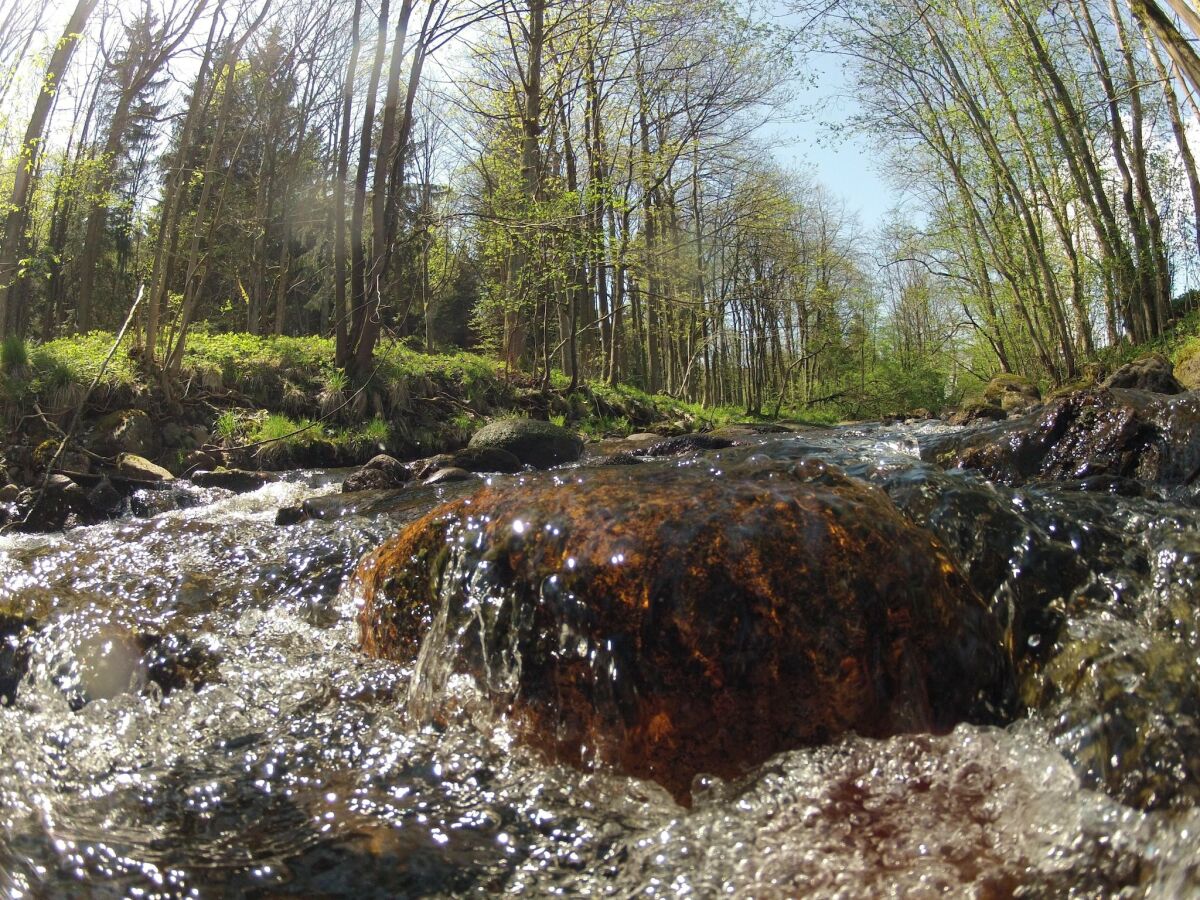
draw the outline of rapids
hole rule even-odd
[[[1183,896],[1200,891],[1200,623],[1196,611],[1200,573],[1200,511],[1110,484],[1058,484],[1009,489],[920,461],[920,449],[946,430],[928,425],[851,427],[758,438],[752,445],[642,465],[704,467],[719,479],[732,460],[822,458],[883,486],[907,515],[940,535],[1037,664],[1021,695],[1030,713],[1006,728],[960,726],[948,735],[844,739],[829,746],[781,753],[741,780],[697,777],[689,809],[652,782],[552,765],[507,739],[501,723],[486,736],[466,721],[421,728],[405,717],[412,671],[358,652],[356,563],[364,553],[441,501],[472,490],[468,483],[406,489],[370,513],[275,526],[277,509],[337,491],[341,475],[307,471],[241,496],[207,488],[199,505],[57,534],[0,536],[0,612],[37,621],[13,704],[0,707],[0,886],[6,896],[457,896],[489,894],[619,896]],[[166,657],[174,680],[147,661],[152,650]],[[0,669],[20,649],[14,644],[0,650]],[[1062,625],[1051,647],[1045,622]]]

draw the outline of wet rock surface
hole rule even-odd
[[[223,467],[210,470],[201,470],[193,472],[189,477],[190,482],[202,487],[215,487],[240,493],[258,490],[266,484],[276,481],[277,477],[274,473]]]
[[[498,447],[466,447],[452,453],[439,454],[416,463],[416,477],[421,480],[425,480],[440,470],[452,468],[459,469],[472,473],[505,473],[512,474],[522,471],[523,463],[512,453]]]
[[[647,483],[676,468],[715,479],[744,465],[768,469],[820,458],[884,489],[904,516],[933,532],[996,619],[1010,624],[1022,715],[1004,727],[961,724],[945,735],[850,736],[775,754],[737,778],[698,777],[685,810],[660,786],[604,765],[582,772],[516,735],[508,704],[483,697],[470,673],[448,673],[445,703],[432,723],[409,712],[415,662],[371,659],[360,651],[358,559],[444,502],[478,492],[479,481],[358,494],[337,494],[344,472],[290,473],[253,494],[201,489],[203,508],[107,522],[61,534],[0,534],[0,609],[38,624],[21,632],[30,657],[11,706],[0,701],[0,891],[29,896],[622,896],[871,897],[875,896],[1190,897],[1200,892],[1200,798],[1196,714],[1200,675],[1200,510],[1166,499],[1175,490],[1125,474],[995,485],[977,471],[943,470],[916,455],[958,433],[933,421],[916,426],[868,424],[747,438],[744,446],[659,460],[638,456]],[[155,662],[137,635],[178,636],[214,655],[215,666],[167,691],[148,671]],[[107,658],[105,634],[124,650],[99,669],[121,676],[73,712],[70,676],[83,660]],[[575,486],[598,471],[570,468],[492,483]],[[277,509],[325,504],[329,514],[283,530],[272,522]],[[471,610],[491,624],[514,608],[501,591]],[[557,615],[578,611],[547,585],[537,595]],[[608,523],[642,540],[633,512]],[[602,696],[600,714],[621,708],[612,693]],[[882,556],[857,558],[858,569],[878,566]]]
[[[459,482],[471,480],[475,477],[473,473],[461,468],[452,466],[438,469],[423,479],[422,485],[434,485],[455,482]]]
[[[33,618],[0,612],[0,705],[10,705],[15,701],[19,684],[28,671],[31,649],[30,640],[37,623]]]
[[[977,401],[965,404],[953,413],[949,419],[950,424],[960,426],[986,421],[1001,421],[1008,418],[1008,413],[997,404],[984,401]]]
[[[379,454],[371,459],[358,470],[346,479],[342,486],[343,493],[369,489],[383,489],[399,487],[414,479],[412,471],[397,459],[385,454]]]
[[[484,703],[510,719],[523,738],[556,759],[587,766],[600,762],[659,782],[684,799],[696,774],[736,775],[780,750],[824,742],[848,731],[877,736],[917,730],[946,730],[961,721],[1002,721],[1012,713],[1013,675],[998,624],[934,538],[904,520],[882,492],[820,464],[753,464],[716,477],[707,470],[639,467],[589,470],[563,484],[548,479],[486,489],[425,517],[363,561],[366,599],[360,619],[364,647],[370,654],[418,663],[410,702],[417,714],[436,718],[447,713],[447,682],[458,673],[472,678]]]
[[[716,450],[732,447],[736,443],[732,437],[720,435],[698,433],[677,436],[655,443],[646,450],[646,455],[657,457],[679,455],[695,451]]]
[[[1036,479],[1073,480],[1102,476],[1133,479],[1146,484],[1187,490],[1200,472],[1200,396],[1190,393],[1170,397],[1136,390],[1093,388],[1053,400],[1033,414],[974,432],[948,435],[929,443],[922,454],[942,464],[978,470],[991,480],[1014,486]]]

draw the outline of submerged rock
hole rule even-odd
[[[167,487],[161,488],[136,490],[129,496],[129,510],[135,516],[141,518],[149,518],[165,512],[196,507],[204,502],[203,494],[183,484],[172,482]]]
[[[122,694],[141,692],[153,683],[164,697],[183,688],[198,690],[214,677],[220,658],[205,646],[182,634],[163,634],[107,625],[59,649],[64,655],[58,659],[53,681],[66,696],[69,708],[76,712],[94,701],[111,699]]]
[[[142,649],[141,663],[145,669],[146,680],[158,685],[164,696],[182,688],[197,691],[214,678],[220,660],[218,655],[202,644],[194,641],[186,635],[173,633],[140,632],[136,636],[137,645]]]
[[[31,636],[38,623],[33,619],[0,611],[0,705],[10,705],[15,702],[18,687],[28,670],[31,650]]]
[[[908,523],[880,490],[819,464],[756,463],[716,477],[705,471],[644,466],[589,469],[565,483],[547,480],[486,488],[426,515],[365,559],[360,570],[367,591],[360,619],[364,650],[374,655],[417,664],[410,699],[413,714],[436,719],[456,708],[448,686],[454,675],[467,675],[485,708],[507,719],[524,739],[554,759],[585,767],[600,762],[661,783],[678,798],[686,798],[695,774],[734,776],[781,750],[824,742],[848,731],[874,736],[950,728],[959,721],[995,722],[1009,717],[1014,693],[1012,666],[996,621],[931,534]]]
[[[193,484],[202,487],[215,487],[241,493],[251,492],[278,480],[278,476],[269,472],[239,469],[230,469],[221,467],[208,471],[195,471],[189,477]]]
[[[1052,400],[1036,413],[967,435],[953,435],[928,443],[922,453],[943,465],[976,469],[992,480],[1014,486],[1035,479],[1073,480],[1102,476],[1133,478],[1152,484],[1177,487],[1192,483],[1200,471],[1200,397],[1190,393],[1171,397],[1136,390],[1093,388]]]
[[[578,460],[583,451],[583,441],[573,432],[549,422],[531,419],[506,419],[493,422],[476,432],[470,440],[469,447],[474,449],[493,448],[504,450],[514,455],[522,463],[541,469]]]

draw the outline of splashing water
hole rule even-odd
[[[333,478],[305,473],[239,497],[211,491],[202,506],[53,535],[0,538],[0,610],[39,625],[15,632],[9,649],[27,641],[28,669],[0,723],[0,890],[11,896],[62,894],[161,897],[256,893],[457,896],[491,893],[676,896],[1097,896],[1179,896],[1200,891],[1200,815],[1196,811],[1200,630],[1195,610],[1200,570],[1200,512],[1150,499],[1062,486],[1009,490],[919,462],[919,444],[938,429],[861,427],[764,438],[752,446],[645,465],[710,467],[715,476],[734,461],[819,455],[883,486],[907,515],[938,533],[1034,660],[1022,691],[1031,714],[1005,729],[962,726],[946,736],[848,737],[829,746],[779,754],[737,783],[698,776],[691,809],[682,808],[656,783],[550,765],[506,738],[502,724],[485,734],[464,717],[433,729],[407,714],[413,672],[357,652],[355,563],[366,550],[469,484],[407,489],[374,515],[312,520],[285,528],[273,524],[277,508],[336,490]]]

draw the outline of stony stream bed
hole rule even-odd
[[[992,897],[1187,896],[1200,891],[1200,510],[1115,482],[1056,482],[1009,488],[922,461],[920,451],[945,436],[946,425],[861,426],[755,438],[745,446],[640,463],[647,467],[689,466],[720,480],[735,466],[817,458],[882,487],[907,517],[937,534],[977,590],[1001,615],[1022,659],[1018,718],[1005,726],[960,725],[944,735],[844,736],[825,746],[781,752],[739,779],[696,776],[687,807],[655,782],[552,763],[498,726],[485,733],[464,718],[424,725],[406,714],[413,667],[363,655],[356,621],[363,593],[353,574],[362,555],[439,503],[473,490],[470,482],[404,489],[362,514],[275,525],[277,509],[337,491],[344,473],[298,472],[246,495],[208,489],[203,504],[56,534],[0,537],[0,605],[12,640],[0,648],[0,675],[21,656],[25,673],[0,711],[0,886],[6,896],[523,896]]]

